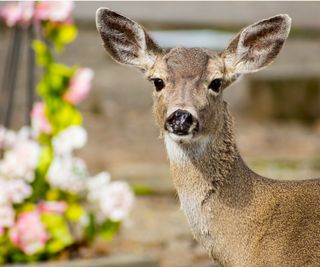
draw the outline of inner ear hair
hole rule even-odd
[[[285,42],[289,34],[291,23],[291,18],[285,14],[282,14],[260,21],[249,26],[240,31],[230,43],[223,53],[223,57],[227,68],[239,73],[246,73],[258,71],[272,63],[279,53]]]
[[[151,68],[155,62],[158,55],[162,53],[162,50],[156,43],[143,27],[136,22],[126,17],[107,8],[98,8],[96,15],[96,22],[98,31],[100,34],[105,48],[114,60],[120,63],[134,66],[144,70]]]

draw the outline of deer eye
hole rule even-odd
[[[156,78],[152,79],[152,80],[156,89],[156,91],[159,91],[163,89],[165,85],[163,80],[159,78]]]
[[[208,88],[214,92],[217,93],[219,93],[222,85],[222,79],[214,79],[210,84]]]

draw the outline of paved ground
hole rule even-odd
[[[195,242],[190,232],[184,217],[175,198],[166,196],[155,196],[151,197],[141,197],[138,199],[130,219],[123,228],[121,235],[110,244],[110,249],[116,251],[129,251],[134,253],[151,255],[161,260],[161,267],[217,267],[211,261],[202,247]]]

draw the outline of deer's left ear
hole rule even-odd
[[[289,34],[291,23],[291,18],[285,14],[281,14],[265,20],[260,21],[245,28],[239,33],[236,36],[222,54],[227,70],[235,74],[241,74],[259,71],[259,70],[268,65],[276,58]]]

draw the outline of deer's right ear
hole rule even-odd
[[[103,41],[104,46],[113,59],[122,64],[132,65],[141,69],[144,71],[152,67],[156,60],[157,55],[161,54],[162,50],[142,27],[137,23],[121,15],[106,8],[99,8],[96,13],[96,25]]]

